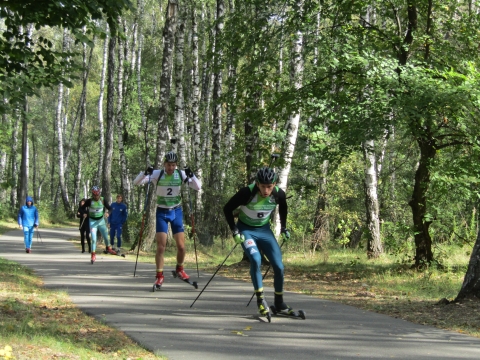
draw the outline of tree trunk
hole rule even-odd
[[[290,115],[285,125],[286,133],[285,141],[283,145],[283,154],[284,164],[279,172],[278,186],[284,190],[287,190],[288,179],[296,143],[300,118],[300,111]],[[292,84],[295,89],[300,89],[302,85],[302,80],[304,63],[302,54],[303,50],[303,33],[298,30],[294,40],[290,75]],[[303,0],[297,2],[297,10],[300,14],[303,12]],[[276,234],[280,234],[280,223],[278,217],[277,218],[275,229]]]
[[[426,217],[427,213],[427,203],[426,196],[430,183],[430,168],[435,158],[436,150],[435,141],[426,135],[417,139],[420,149],[420,160],[415,175],[415,182],[412,197],[409,203],[412,210],[415,243],[416,247],[415,254],[415,267],[421,267],[431,263],[433,259],[432,244],[432,239],[428,231],[433,219]]]
[[[366,140],[363,145],[363,149],[365,164],[365,176],[364,183],[367,229],[367,255],[369,259],[379,257],[383,251],[380,234],[378,197],[377,192],[377,180],[376,157],[374,149],[374,140]]]
[[[222,39],[223,33],[225,8],[223,0],[217,0],[215,36],[214,74],[213,97],[213,109],[212,132],[211,155],[209,181],[209,188],[213,190],[212,199],[218,199],[217,194],[221,191],[222,183],[220,176],[221,160],[221,147],[222,113],[222,105],[221,101],[222,89],[222,68],[223,56]]]
[[[64,91],[64,87],[63,83],[60,83],[58,89],[58,95],[56,113],[56,125],[57,141],[58,171],[60,191],[65,211],[68,215],[70,208],[66,186],[65,176],[64,137],[64,123],[62,115],[63,109]],[[65,52],[68,46],[68,37],[67,30],[64,30],[63,35],[63,48]]]
[[[162,72],[160,80],[160,92],[156,147],[156,155],[154,167],[157,169],[163,166],[163,158],[166,148],[166,140],[168,137],[168,108],[171,90],[171,77],[173,62],[173,56],[178,9],[177,0],[169,0],[166,12],[164,29],[163,32],[164,45],[162,61]],[[155,234],[155,224],[156,220],[155,215],[156,202],[155,195],[155,183],[150,188],[150,193],[148,194],[147,215],[147,224],[144,233],[144,249],[149,249],[153,242]]]
[[[182,168],[186,166],[185,135],[184,137],[185,128],[184,121],[185,123],[184,114],[184,92],[183,88],[184,66],[184,53],[185,19],[185,11],[184,6],[179,8],[179,14],[176,35],[175,56],[176,60],[175,65],[175,89],[176,93],[175,100],[175,108],[174,127],[173,132],[174,136],[178,141],[178,146],[179,166]]]
[[[78,140],[77,163],[77,170],[75,178],[74,197],[74,204],[78,204],[80,195],[80,186],[82,175],[82,165],[84,149],[82,148],[83,144],[83,140],[84,128],[86,123],[87,109],[87,87],[88,79],[93,51],[92,47],[87,62],[87,49],[86,44],[83,44],[83,77],[82,92],[80,100],[80,117],[78,133]],[[73,134],[73,128],[72,131]],[[75,211],[75,205],[74,208]]]
[[[11,166],[12,182],[12,186],[10,194],[10,203],[12,208],[17,208],[18,202],[17,192],[18,176],[18,164],[17,155],[18,139],[19,121],[20,115],[17,109],[14,116],[15,120],[12,133],[11,154]]]
[[[96,185],[100,184],[102,180],[102,171],[104,158],[105,146],[104,129],[103,106],[105,84],[107,64],[108,60],[108,47],[109,41],[108,37],[104,40],[103,53],[103,57],[101,74],[100,83],[100,90],[98,104],[98,108],[99,134],[99,153],[97,171],[93,183]]]
[[[29,158],[28,135],[28,123],[27,119],[28,109],[28,98],[25,96],[23,105],[24,107],[22,114],[22,136],[21,157],[21,161],[19,177],[19,185],[17,189],[18,193],[17,196],[20,202],[24,202],[28,193],[28,187],[29,165]]]
[[[455,300],[457,302],[466,299],[472,298],[476,300],[480,299],[480,232],[478,232],[476,241],[473,248],[470,259],[468,267],[464,279],[462,286]]]
[[[124,139],[125,125],[123,120],[124,100],[122,89],[124,80],[123,76],[125,72],[124,63],[124,59],[122,41],[119,36],[118,41],[118,79],[117,90],[118,88],[116,117],[117,125],[117,141],[119,153],[121,172],[120,176],[121,178],[121,189],[124,201],[128,204],[130,196],[130,178],[128,170],[126,155],[125,156]]]
[[[114,110],[115,104],[115,57],[116,35],[112,30],[108,46],[108,57],[107,80],[107,118],[105,138],[105,152],[103,162],[102,192],[106,202],[111,203],[111,172],[112,168],[113,146],[114,138],[115,116]]]
[[[149,136],[148,135],[148,127],[147,118],[145,114],[145,106],[143,100],[142,86],[141,75],[142,64],[141,63],[144,37],[142,32],[143,28],[144,6],[143,0],[138,0],[137,4],[138,12],[138,28],[138,34],[139,32],[138,40],[136,69],[137,81],[137,92],[139,107],[140,114],[142,123],[142,127],[144,138],[144,152],[145,168],[150,166],[150,161],[148,149]],[[154,99],[156,96],[154,93]],[[154,81],[155,83],[155,76]]]

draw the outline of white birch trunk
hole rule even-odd
[[[103,53],[103,57],[101,74],[100,85],[100,90],[98,104],[98,109],[99,135],[99,154],[97,171],[94,180],[94,184],[100,184],[102,176],[103,161],[105,148],[104,127],[103,107],[106,73],[108,58],[108,45],[109,41],[108,37],[104,40]]]
[[[115,58],[116,36],[115,34],[111,33],[108,48],[107,84],[107,117],[105,137],[105,152],[103,160],[103,166],[102,193],[108,203],[111,203],[111,176],[114,138],[115,116]],[[121,88],[117,90],[121,93]]]
[[[136,69],[137,81],[137,91],[139,107],[141,117],[143,134],[144,134],[144,141],[145,145],[144,149],[145,159],[145,168],[150,166],[150,162],[148,148],[148,144],[149,140],[148,135],[148,128],[147,119],[145,113],[145,106],[143,100],[142,86],[141,73],[141,64],[143,45],[143,39],[144,39],[142,31],[143,27],[144,7],[143,0],[138,0],[137,4],[139,17],[138,23],[139,29],[138,28],[139,35],[138,40]],[[154,98],[157,96],[154,94]],[[153,80],[156,82],[156,79]]]
[[[286,137],[283,146],[283,153],[284,165],[279,172],[278,186],[286,191],[287,189],[288,179],[296,143],[297,139],[298,129],[300,121],[300,111],[298,111],[289,116],[286,125],[285,123]],[[302,55],[303,47],[303,32],[297,31],[293,45],[291,69],[291,78],[292,84],[295,89],[299,89],[302,85],[302,80],[304,63]],[[277,218],[275,229],[275,234],[280,234],[280,223],[278,217]],[[303,0],[298,1],[298,11],[303,13]]]
[[[11,168],[12,178],[13,182],[10,194],[10,199],[11,207],[17,208],[18,202],[17,194],[18,164],[17,156],[18,140],[19,121],[20,117],[18,109],[16,110],[14,115],[15,119],[13,128],[12,133],[11,154]]]
[[[213,98],[213,110],[212,131],[211,154],[209,186],[215,192],[220,191],[222,187],[221,174],[219,169],[223,167],[221,164],[221,154],[222,106],[221,100],[222,90],[222,70],[223,52],[221,42],[223,34],[225,9],[224,0],[217,0],[215,36],[215,48],[214,71]]]
[[[179,8],[179,17],[177,26],[176,37],[175,58],[176,56],[175,71],[175,88],[176,92],[175,101],[175,107],[174,136],[178,141],[178,146],[179,164],[181,168],[186,166],[185,134],[184,103],[183,78],[184,70],[184,46],[185,24],[184,16],[185,12],[184,7]]]
[[[63,107],[64,87],[63,83],[60,83],[58,89],[58,95],[56,113],[56,122],[57,144],[58,167],[58,172],[60,187],[60,191],[62,198],[63,204],[66,212],[68,213],[70,209],[67,190],[66,189],[65,173],[64,156],[64,137],[63,139],[64,131],[63,129],[64,119],[62,116],[63,112]],[[63,45],[65,51],[68,44],[68,37],[67,30],[64,30],[63,37]]]
[[[373,140],[368,140],[363,143],[363,148],[365,164],[365,184],[364,182],[367,226],[368,230],[367,235],[368,240],[367,251],[368,258],[377,258],[383,251],[380,235],[379,215],[379,211],[377,189],[377,179],[376,158]]]
[[[117,74],[118,78],[117,89],[118,89],[117,96],[117,109],[116,113],[117,129],[117,141],[119,154],[121,173],[120,175],[121,179],[122,194],[126,204],[130,203],[130,183],[126,156],[125,153],[123,138],[124,129],[123,112],[123,92],[120,90],[123,89],[124,73],[125,73],[124,62],[124,51],[123,42],[119,36],[118,41],[118,70]]]
[[[178,9],[177,0],[168,0],[165,19],[165,23],[163,33],[163,40],[164,44],[162,60],[162,73],[160,79],[160,84],[159,113],[157,129],[156,150],[156,154],[154,167],[157,169],[163,166],[163,157],[166,150],[166,140],[168,138],[168,106],[171,90],[171,77],[173,61],[173,56],[177,17]],[[154,239],[155,229],[155,213],[156,203],[154,195],[155,193],[155,186],[150,186],[150,192],[148,196],[149,203],[147,205],[148,210],[147,215],[147,225],[144,236],[144,249],[149,249]]]

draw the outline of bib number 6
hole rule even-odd
[[[257,217],[260,218],[264,218],[265,214],[261,212],[259,212],[258,214],[257,212]]]

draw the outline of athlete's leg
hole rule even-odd
[[[121,247],[122,243],[122,229],[123,225],[121,224],[117,224],[116,227],[117,246],[119,248]],[[113,247],[113,244],[112,245]]]
[[[167,240],[168,224],[168,210],[157,210],[156,215],[156,233],[155,237],[156,237],[157,246],[155,258],[156,266],[156,273],[163,273],[164,261],[164,254]]]
[[[91,252],[94,253],[96,252],[97,238],[97,220],[89,219],[90,230],[91,236]]]

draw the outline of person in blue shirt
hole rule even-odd
[[[126,221],[127,220],[128,212],[126,204],[123,203],[123,197],[120,193],[116,197],[116,202],[111,203],[111,209],[112,209],[109,213],[108,222],[110,230],[110,244],[113,248],[115,241],[115,234],[117,239],[117,252],[121,248],[122,242],[121,238],[122,234],[122,228]]]
[[[25,248],[26,253],[31,253],[31,249],[34,230],[34,228],[38,228],[39,224],[39,215],[38,210],[33,204],[33,198],[30,196],[26,196],[26,205],[21,206],[18,216],[18,223],[19,227],[23,229],[24,234],[24,238]]]

